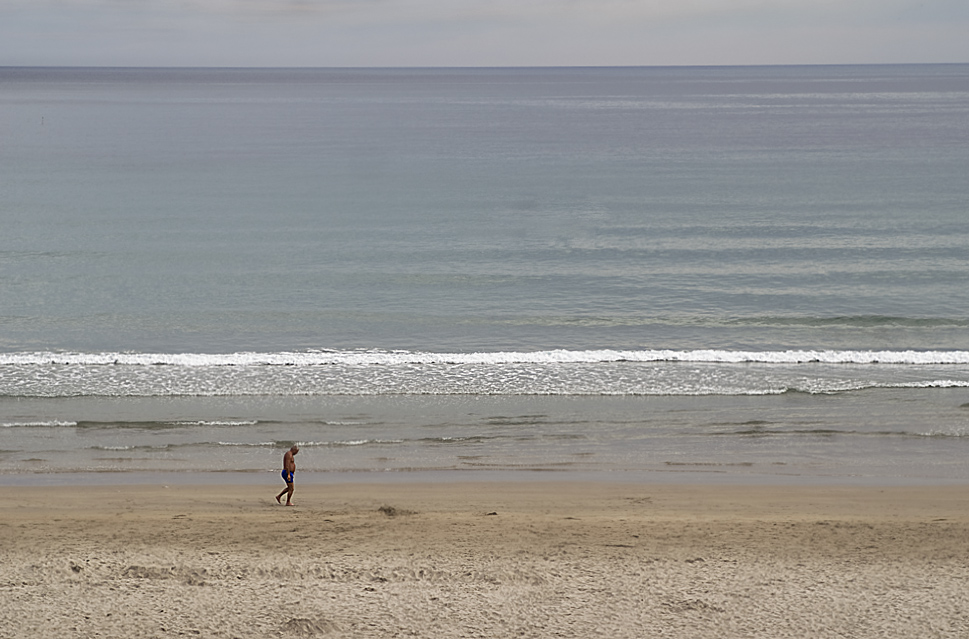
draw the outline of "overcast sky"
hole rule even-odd
[[[969,62],[969,0],[0,0],[0,65],[213,66],[459,66],[788,64]]]

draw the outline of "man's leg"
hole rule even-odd
[[[294,493],[295,487],[294,483],[288,483],[286,492],[287,494],[287,498],[286,505],[291,506],[293,505],[291,501],[293,493]]]
[[[284,472],[284,480],[286,483],[286,487],[280,493],[276,495],[276,499],[277,503],[281,503],[281,497],[288,493],[287,500],[288,501],[290,500],[293,490],[293,485],[291,481],[286,481],[286,474]]]

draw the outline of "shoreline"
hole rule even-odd
[[[573,484],[577,483],[643,485],[712,485],[762,487],[778,486],[791,487],[843,487],[872,488],[969,486],[969,482],[961,477],[786,473],[743,473],[732,469],[716,470],[583,471],[536,469],[506,470],[445,470],[429,469],[401,471],[297,471],[297,484],[310,486],[363,484],[394,485],[473,483]],[[0,473],[0,487],[29,488],[84,486],[94,487],[167,485],[176,486],[200,485],[211,486],[282,486],[278,470],[248,471],[106,471],[15,473]]]
[[[315,512],[338,508],[356,510],[375,500],[403,500],[426,511],[454,512],[488,508],[493,504],[527,514],[541,501],[543,512],[576,510],[582,512],[613,510],[620,514],[688,519],[702,513],[716,513],[727,518],[756,515],[767,521],[789,517],[804,518],[883,518],[915,520],[932,515],[952,519],[969,518],[969,485],[894,486],[729,484],[690,482],[645,483],[616,481],[484,481],[471,479],[460,482],[377,482],[297,483],[296,494],[303,497],[300,506]],[[275,505],[269,498],[285,485],[280,482],[251,484],[165,484],[159,483],[53,486],[22,486],[19,490],[0,493],[0,511],[9,517],[27,511],[42,512],[49,507],[80,518],[124,510],[133,514],[191,509],[200,517],[207,509],[215,516],[224,512],[240,512],[254,516]],[[639,500],[649,497],[650,510],[625,513],[619,505],[602,502],[617,498]]]
[[[411,501],[428,511],[471,511],[497,503],[512,511],[528,513],[540,501],[544,513],[552,510],[592,512],[609,509],[622,513],[620,506],[599,501],[620,498],[638,500],[649,495],[650,515],[690,518],[702,512],[715,512],[728,518],[755,513],[766,521],[787,517],[920,519],[930,513],[949,518],[969,518],[969,485],[895,486],[729,484],[690,482],[645,483],[617,481],[520,481],[516,480],[488,481],[470,480],[459,482],[376,482],[298,483],[296,494],[304,496],[302,507],[315,511],[338,508],[362,509],[367,502],[383,498]],[[22,486],[19,490],[0,493],[0,511],[11,517],[18,512],[55,508],[78,517],[114,512],[123,502],[126,512],[163,512],[167,509],[196,509],[199,516],[208,508],[214,515],[228,511],[254,515],[277,505],[267,500],[284,485],[280,482],[251,484],[165,484],[159,483],[53,486]]]
[[[888,636],[949,637],[969,633],[965,567],[969,561],[969,487],[746,486],[555,482],[507,482],[298,484],[292,509],[274,503],[275,486],[176,485],[31,487],[0,493],[0,542],[5,559],[0,566],[0,625],[12,635],[60,636],[347,637],[424,636],[428,637],[607,636],[719,637]]]

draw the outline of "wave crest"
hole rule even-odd
[[[318,366],[337,365],[364,366],[494,364],[587,364],[617,362],[647,363],[651,362],[799,364],[816,363],[833,364],[948,365],[969,364],[969,351],[865,350],[808,350],[752,351],[713,349],[681,350],[591,350],[575,351],[562,349],[528,352],[439,353],[415,351],[388,351],[366,350],[283,352],[266,353],[246,352],[219,354],[191,353],[76,353],[32,352],[0,354],[0,366],[169,366],[192,367],[241,366]]]

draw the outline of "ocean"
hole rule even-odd
[[[0,68],[0,485],[161,481],[277,482],[282,452],[298,442],[298,482],[593,478],[620,481],[923,484],[969,481],[969,65],[629,68],[287,69]]]

